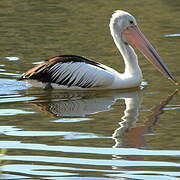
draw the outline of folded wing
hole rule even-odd
[[[63,85],[69,87],[75,86],[78,87],[84,88],[101,87],[105,87],[111,85],[114,79],[113,74],[107,70],[103,67],[101,67],[101,64],[93,64],[92,62],[94,61],[89,61],[90,63],[86,62],[83,58],[83,61],[78,60],[74,61],[71,59],[64,61],[57,60],[55,61],[50,60],[39,65],[31,69],[25,73],[24,74],[22,79],[35,79],[42,82],[47,83],[55,83],[59,85]]]

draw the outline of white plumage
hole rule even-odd
[[[50,68],[47,72],[51,74],[53,82],[60,85],[63,84],[69,87],[73,87],[73,86],[90,88],[97,87],[107,87],[111,85],[113,83],[114,79],[113,73],[111,72],[90,64],[87,64],[83,62],[78,62],[74,63],[74,62],[63,63],[59,62]]]

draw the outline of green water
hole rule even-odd
[[[179,70],[180,25],[179,21],[180,11],[180,1],[160,0],[145,1],[99,0],[87,1],[77,0],[33,0],[29,1],[16,0],[10,1],[0,0],[0,50],[1,54],[0,73],[0,131],[1,164],[1,179],[91,179],[95,180],[118,179],[178,179],[180,175],[179,171],[180,165],[180,125],[179,121],[180,113],[180,106],[179,95],[175,91],[177,87],[153,68],[138,51],[137,53],[143,73],[145,86],[142,90],[90,92],[45,91],[38,88],[32,88],[23,82],[17,81],[16,77],[38,62],[60,54],[78,54],[96,60],[113,68],[120,72],[124,69],[123,61],[115,46],[109,31],[109,20],[113,12],[118,9],[128,11],[136,17],[141,29],[160,54],[179,82],[180,77]]]

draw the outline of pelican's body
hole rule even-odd
[[[132,47],[133,46],[138,48],[149,60],[152,63],[157,67],[157,69],[170,78],[171,80],[176,81],[167,68],[164,64],[162,60],[147,39],[146,39],[137,26],[137,23],[134,17],[128,13],[124,11],[119,10],[114,13],[110,21],[110,31],[116,45],[122,55],[125,65],[125,69],[123,73],[120,73],[113,69],[102,64],[86,58],[80,56],[74,55],[64,55],[56,56],[38,65],[24,73],[21,79],[26,79],[31,80],[35,86],[39,86],[40,84],[45,88],[77,89],[83,90],[88,89],[120,89],[131,88],[136,87],[140,85],[142,81],[142,73],[138,63],[137,57]],[[37,83],[34,83],[34,79]]]

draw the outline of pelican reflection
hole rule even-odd
[[[87,115],[94,114],[111,110],[113,105],[119,100],[124,100],[125,106],[124,113],[119,123],[119,127],[113,133],[112,137],[115,141],[114,147],[121,147],[125,146],[132,147],[143,147],[145,144],[145,139],[144,134],[151,133],[158,123],[159,119],[159,115],[163,113],[163,109],[166,104],[168,104],[176,92],[169,96],[163,101],[162,101],[151,109],[151,114],[147,118],[146,122],[141,125],[136,126],[136,121],[137,123],[143,96],[143,90],[135,90],[130,92],[114,91],[88,91],[84,92],[80,91],[62,92],[53,93],[48,95],[48,99],[46,95],[39,97],[39,99],[32,102],[34,104],[38,106],[40,110],[56,117],[83,117]],[[60,119],[58,122],[62,121]]]
[[[138,90],[134,90],[136,91],[127,92],[117,91],[98,91],[100,92],[90,91],[83,92],[77,91],[65,92],[57,93],[53,93],[47,96],[42,96],[37,99],[39,100],[30,101],[34,104],[38,106],[40,110],[47,113],[57,117],[57,116],[64,117],[83,117],[87,115],[94,114],[99,113],[97,112],[102,112],[111,110],[112,105],[118,100],[123,99],[127,105],[126,106],[127,112],[125,109],[125,113],[132,114],[133,114],[133,110],[138,111],[139,104],[141,103],[142,91]],[[129,110],[129,106],[132,106],[131,102],[135,103],[132,108],[132,112],[128,112]]]
[[[120,119],[123,120],[119,123],[120,127],[115,130],[113,136],[112,136],[115,141],[115,143],[114,147],[118,148],[119,147],[126,146],[136,148],[140,148],[145,146],[145,134],[153,133],[153,132],[159,121],[159,116],[164,113],[164,112],[163,108],[170,102],[173,97],[177,92],[176,90],[175,92],[170,95],[169,95],[162,101],[158,104],[151,108],[150,112],[151,112],[149,116],[147,118],[144,124],[140,126],[135,126],[135,124],[138,119],[139,112],[141,101],[141,96],[134,96],[130,99],[125,99],[126,108],[124,112],[124,116]]]

